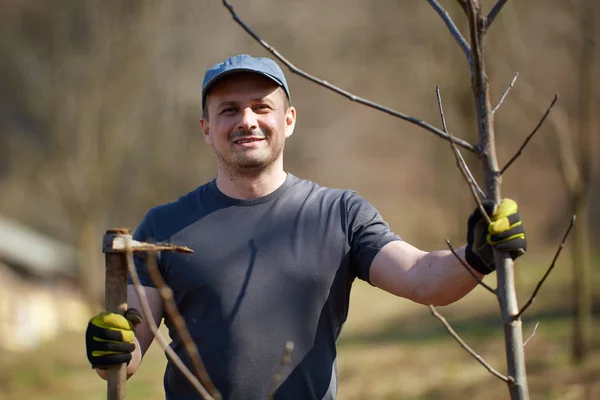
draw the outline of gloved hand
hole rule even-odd
[[[128,363],[131,359],[131,354],[135,348],[134,342],[135,336],[134,327],[143,320],[142,316],[138,310],[134,308],[130,308],[122,315],[114,313],[102,312],[93,317],[89,322],[86,331],[86,347],[88,359],[93,368],[101,368],[112,365],[123,363]]]
[[[483,206],[492,221],[489,225],[477,207],[468,220],[466,259],[470,266],[481,273],[486,274],[493,272],[496,268],[494,263],[493,248],[502,251],[508,252],[513,260],[526,252],[526,238],[516,202],[510,199],[503,199],[494,212],[494,201],[484,201]]]

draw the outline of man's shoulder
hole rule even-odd
[[[171,217],[180,212],[188,212],[193,209],[197,208],[202,199],[210,190],[211,182],[208,182],[181,196],[175,200],[154,206],[148,212],[148,214],[153,214],[153,216],[162,216]]]
[[[355,215],[367,211],[367,214],[378,212],[374,206],[366,199],[360,195],[357,191],[353,189],[329,187],[321,185],[313,181],[305,179],[298,178],[299,184],[303,186],[309,200],[313,204],[324,205],[333,205],[345,210],[348,215]]]
[[[357,195],[355,190],[349,189],[339,188],[322,185],[316,182],[309,179],[300,178],[293,175],[293,185],[301,190],[314,195],[321,197],[326,197],[334,199],[344,199],[352,197]]]
[[[173,201],[157,205],[151,208],[146,214],[140,225],[141,230],[148,232],[152,232],[152,237],[159,242],[165,240],[181,229],[202,217],[202,203],[206,203],[206,199],[211,189],[211,182],[202,185]]]

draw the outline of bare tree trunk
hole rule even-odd
[[[572,200],[572,206],[575,214],[577,215],[578,221],[574,228],[573,235],[573,249],[572,253],[573,277],[574,321],[572,341],[572,353],[574,360],[578,363],[584,362],[588,351],[589,344],[592,313],[590,261],[589,252],[589,224],[588,219],[589,215],[587,196],[575,196]]]
[[[473,51],[472,86],[477,116],[477,124],[483,171],[486,197],[498,204],[502,198],[501,193],[501,177],[496,155],[494,124],[483,49],[483,39],[485,32],[481,27],[485,25],[485,18],[482,13],[480,2],[474,2],[475,6],[467,7],[470,26],[471,40],[471,46]],[[514,318],[519,312],[514,282],[514,263],[508,254],[495,251],[495,263],[497,270],[498,287],[497,291],[504,327],[508,375],[514,379],[509,385],[511,399],[525,400],[529,398],[523,343],[521,318]]]
[[[101,224],[99,223],[98,219],[91,215],[86,215],[79,219],[73,221],[73,228],[77,235],[77,245],[79,257],[78,264],[78,274],[81,286],[85,296],[91,306],[95,307],[103,304],[103,290],[104,268],[101,255],[98,250],[101,245],[98,239],[98,228]]]
[[[585,361],[589,345],[592,313],[589,231],[589,206],[588,195],[590,176],[592,172],[591,158],[592,120],[594,77],[595,54],[594,15],[597,0],[582,0],[582,32],[581,36],[582,42],[581,54],[579,61],[579,115],[577,141],[574,145],[578,154],[579,185],[571,185],[571,200],[573,209],[578,218],[578,222],[573,233],[573,293],[575,312],[573,331],[572,354],[575,362],[580,363]]]

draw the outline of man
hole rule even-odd
[[[134,238],[186,245],[194,250],[193,256],[167,252],[158,258],[159,269],[174,293],[174,298],[216,387],[227,400],[266,399],[286,341],[293,341],[295,346],[291,362],[275,395],[277,399],[334,399],[337,391],[336,343],[347,315],[351,284],[357,277],[393,294],[424,304],[445,305],[460,299],[473,289],[477,283],[449,250],[424,252],[403,241],[392,232],[374,207],[352,191],[326,188],[286,173],[283,167],[283,146],[294,130],[296,115],[284,75],[275,61],[238,54],[206,71],[202,92],[203,115],[201,125],[205,140],[216,153],[218,169],[217,178],[173,202],[150,210],[136,231]],[[128,375],[135,372],[154,337],[145,323],[138,325],[133,336],[132,324],[123,317],[102,313],[91,319],[86,336],[89,360],[101,376],[105,376],[102,366],[128,361]],[[525,251],[525,239],[515,202],[503,201],[494,214],[490,230],[477,210],[468,221],[468,246],[458,250],[480,278],[494,270],[490,243],[517,256]],[[136,267],[142,279],[156,322],[165,317],[174,350],[187,361],[180,337],[163,313],[163,304],[142,262],[137,259]],[[170,361],[164,376],[166,398],[176,400],[201,398]],[[139,301],[130,285],[128,302],[132,308],[140,308]],[[114,332],[122,334],[116,341]]]

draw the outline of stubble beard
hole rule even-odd
[[[234,153],[232,159],[227,159],[221,154],[215,151],[221,165],[228,171],[231,176],[256,177],[273,166],[282,155],[284,147],[282,143],[278,148],[272,148],[268,146],[257,156],[249,156],[242,151]],[[265,140],[268,144],[269,138],[267,134]]]

